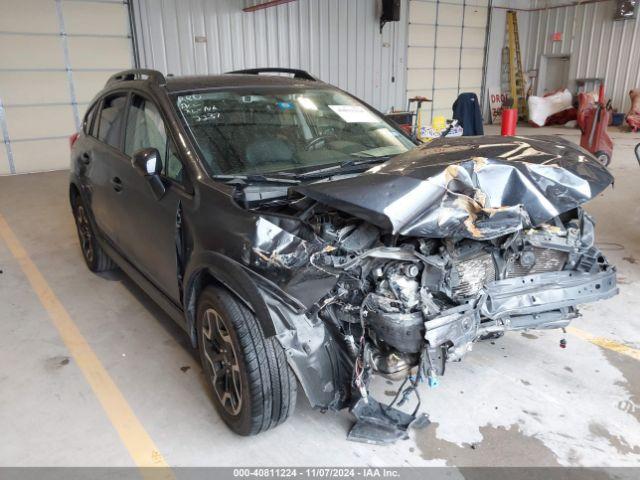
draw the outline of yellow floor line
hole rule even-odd
[[[636,360],[640,360],[640,350],[628,346],[613,340],[602,337],[596,336],[590,333],[575,327],[567,327],[567,332],[593,344],[632,358]]]
[[[136,464],[140,467],[165,467],[165,469],[141,469],[143,476],[155,478],[175,478],[167,463],[118,388],[69,315],[19,241],[2,215],[0,213],[0,235],[19,264],[73,358],[85,377]]]

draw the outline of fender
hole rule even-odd
[[[248,270],[241,264],[219,253],[211,251],[205,251],[191,256],[184,276],[187,280],[184,291],[183,298],[184,309],[187,322],[187,331],[194,346],[197,344],[196,335],[195,320],[197,297],[201,289],[209,282],[220,285],[227,289],[250,309],[258,320],[266,337],[273,337],[283,328],[277,328],[270,314],[261,290],[267,290],[271,295],[275,295],[287,305],[295,305],[295,310],[299,311],[303,307],[292,298],[287,296],[283,299],[284,292],[279,291],[275,285],[269,285],[271,282]]]

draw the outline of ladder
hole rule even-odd
[[[507,27],[509,54],[509,85],[510,95],[513,100],[515,109],[517,108],[519,118],[527,119],[527,105],[525,93],[525,86],[519,40],[517,17],[517,12],[512,10],[507,10]]]

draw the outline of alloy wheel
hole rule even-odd
[[[204,356],[210,367],[210,380],[220,403],[227,412],[234,416],[238,414],[242,407],[242,387],[238,359],[229,331],[223,319],[216,310],[210,308],[205,311],[202,326],[203,350]]]
[[[92,263],[94,258],[93,236],[90,224],[85,210],[82,205],[78,205],[76,209],[76,223],[80,240],[82,251],[88,263]]]

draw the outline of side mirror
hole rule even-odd
[[[162,170],[162,163],[159,151],[155,148],[145,148],[134,152],[132,159],[132,163],[138,172],[145,176],[154,175],[159,175]]]
[[[146,178],[156,199],[159,200],[163,197],[166,192],[166,188],[160,175],[162,168],[162,162],[159,151],[155,148],[144,148],[134,153],[132,159],[132,165],[138,172]]]

